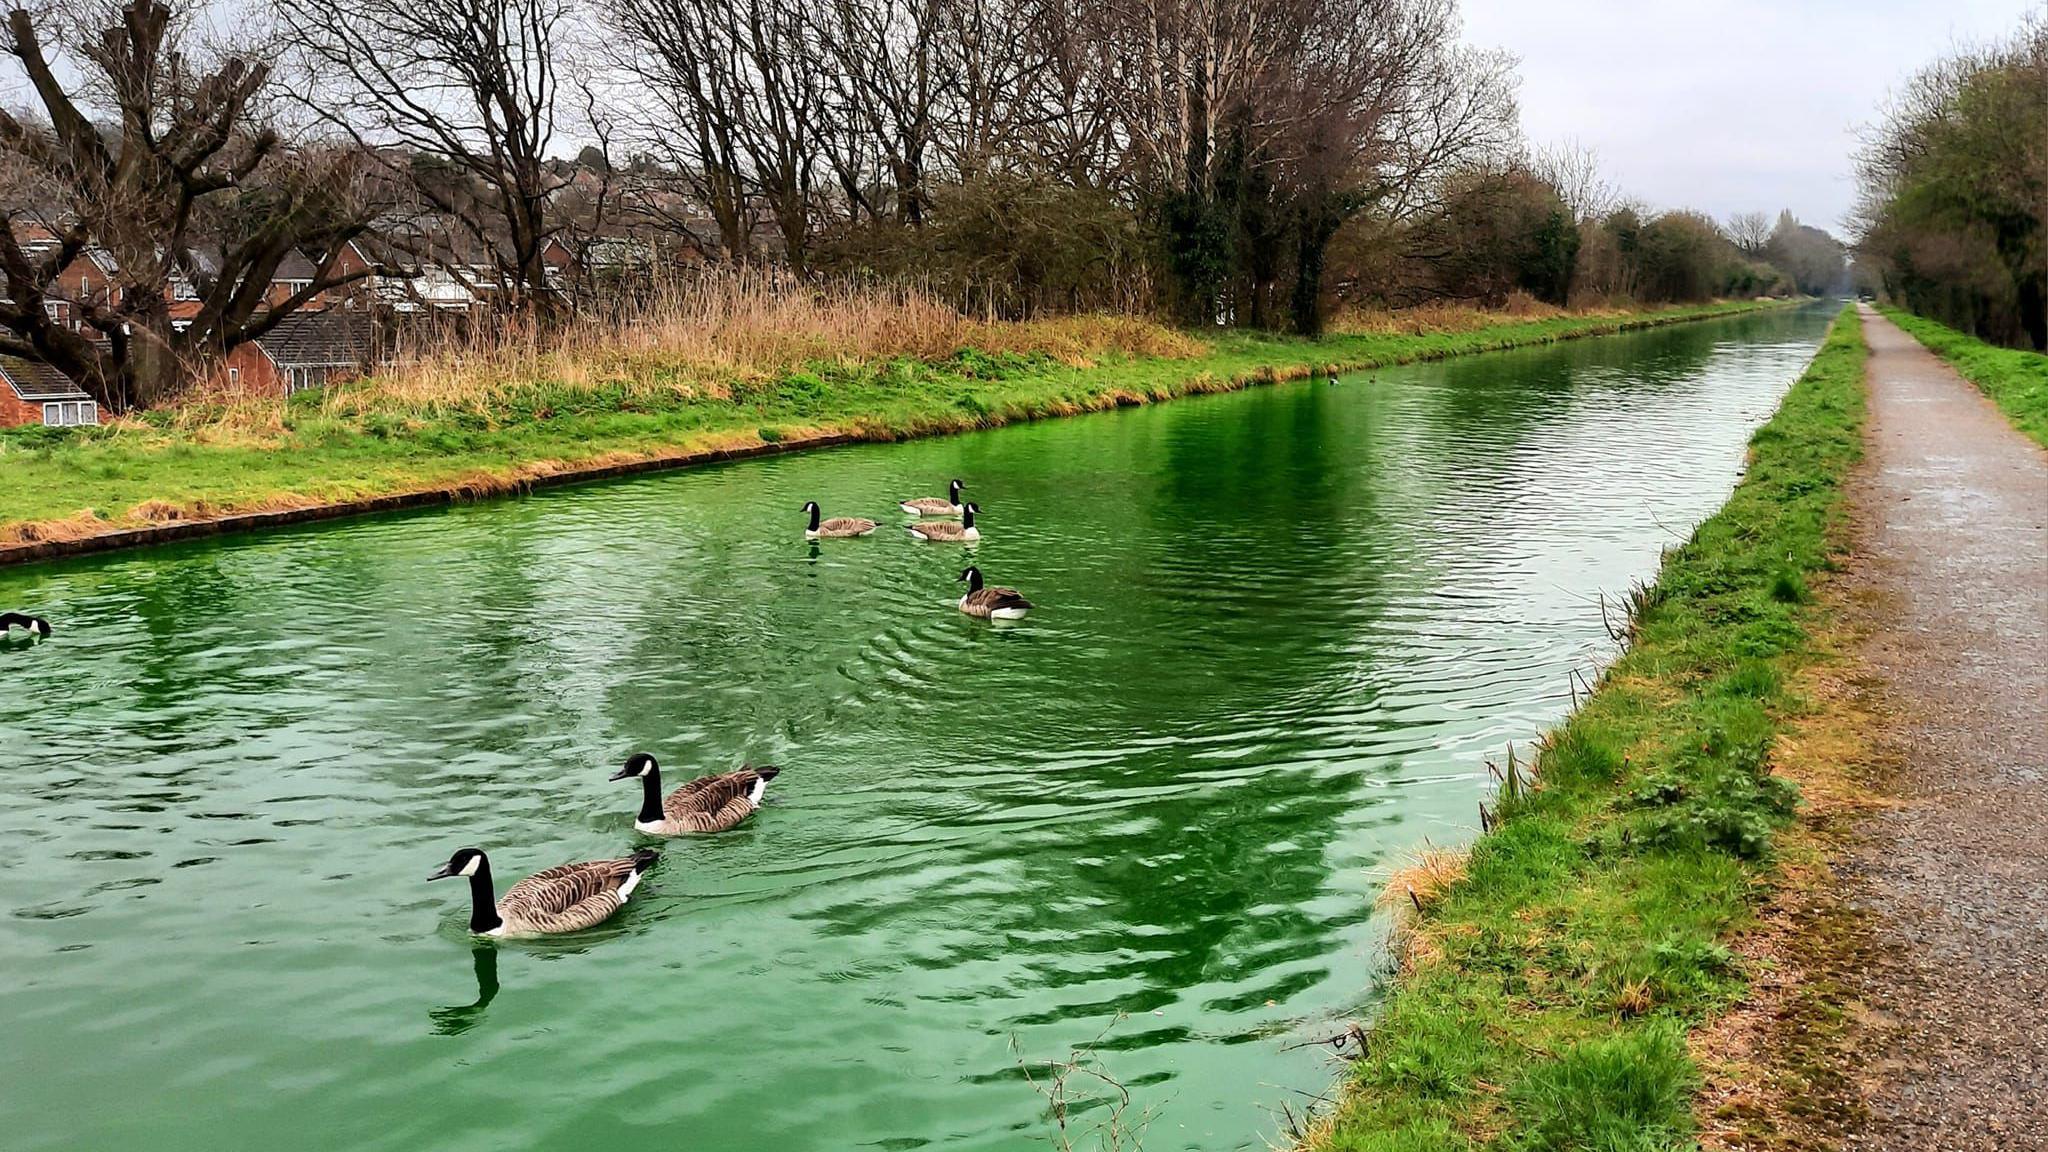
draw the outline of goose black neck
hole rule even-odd
[[[640,779],[643,787],[643,799],[637,819],[640,822],[659,822],[663,817],[659,768],[651,767]]]
[[[471,933],[483,934],[502,926],[503,921],[495,910],[495,893],[488,861],[482,861],[474,874],[468,876],[472,899]]]
[[[821,518],[821,511],[819,507],[814,504],[809,510],[809,530],[814,531],[819,529]]]
[[[960,495],[963,485],[959,480],[952,480],[949,485],[950,502],[956,505],[960,503]]]
[[[970,569],[968,576],[969,595],[983,589],[983,578],[978,569]]]
[[[974,528],[975,514],[973,507],[971,506],[963,506],[962,513],[963,519],[962,524],[963,528]]]

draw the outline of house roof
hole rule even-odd
[[[311,281],[317,276],[318,268],[312,260],[299,250],[295,249],[288,252],[281,260],[273,276],[273,281]]]
[[[0,355],[0,379],[4,379],[21,401],[38,401],[79,400],[92,398],[78,384],[51,366],[12,355]]]
[[[313,312],[294,312],[255,342],[281,369],[355,367],[367,364],[373,358],[374,332],[371,318],[365,313],[336,310]]]

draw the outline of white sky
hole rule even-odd
[[[1519,57],[1523,132],[1539,147],[1573,140],[1597,152],[1603,176],[1623,193],[1658,208],[1695,207],[1724,220],[1730,213],[1789,207],[1801,220],[1839,233],[1855,196],[1851,156],[1859,129],[1872,121],[1888,92],[1957,43],[2003,38],[2044,0],[1735,0],[1731,2],[1651,0],[1462,0],[1469,44],[1506,49]]]

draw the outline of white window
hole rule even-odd
[[[228,381],[231,386],[239,385],[240,381],[240,371],[238,367],[229,367],[227,371]]]
[[[95,425],[99,423],[96,402],[88,400],[46,403],[43,407],[43,422],[47,427],[66,427],[84,425]]]

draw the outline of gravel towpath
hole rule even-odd
[[[1870,1120],[1851,1146],[1879,1150],[2048,1150],[2048,455],[2011,428],[1985,397],[1894,325],[1865,308],[1870,396],[1869,455],[1853,497],[1862,532],[1859,580],[1881,606],[1865,653],[1902,714],[1894,733],[1900,804],[1872,820],[1848,867],[1853,903],[1873,913],[1883,963],[1866,974],[1864,996],[1880,1043],[1869,1051],[1864,1071]]]

